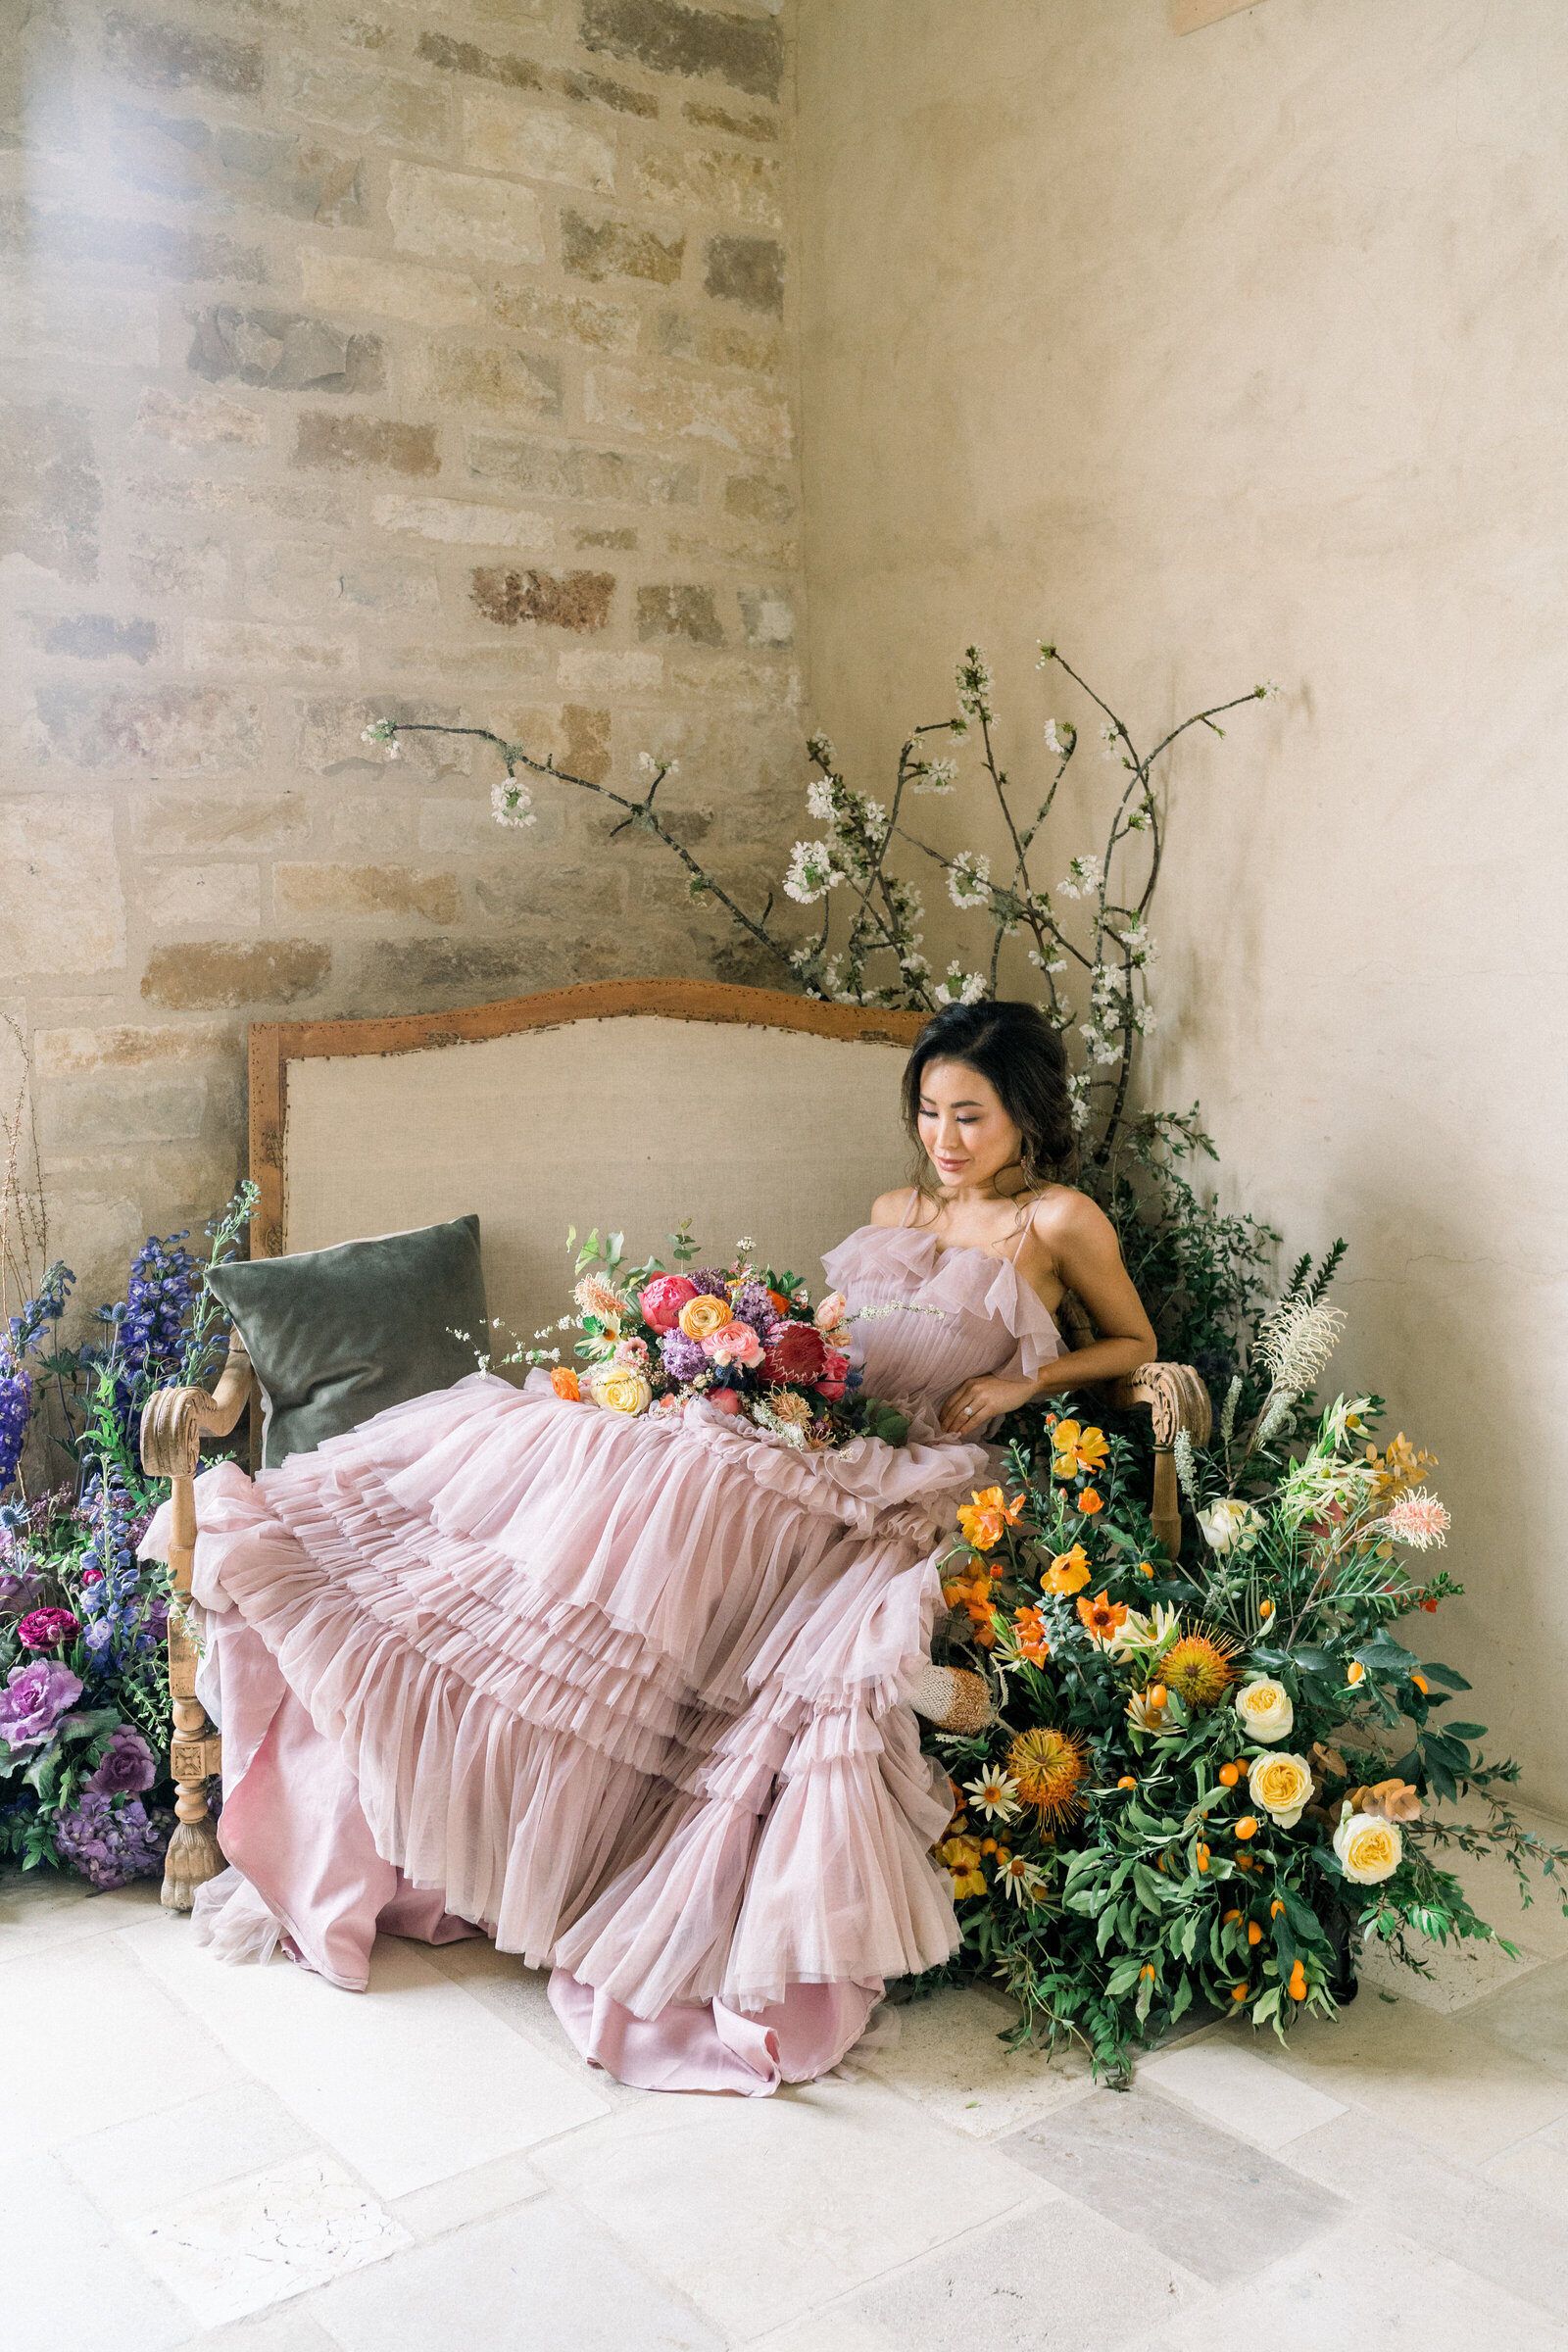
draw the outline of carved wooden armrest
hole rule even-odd
[[[207,1780],[220,1770],[221,1740],[194,1692],[199,1657],[187,1631],[185,1615],[197,1530],[192,1487],[203,1436],[226,1436],[236,1425],[257,1388],[247,1351],[237,1329],[231,1331],[225,1365],[212,1393],[190,1387],[157,1391],[144,1408],[140,1434],[141,1462],[149,1474],[171,1479],[172,1526],[168,1559],[173,1595],[168,1626],[169,1676],[174,1721],[170,1765],[176,1785],[176,1826],[167,1854],[162,1902],[172,1910],[189,1911],[197,1887],[224,1868],[207,1802]]]
[[[1155,1455],[1153,1494],[1151,1513],[1153,1529],[1173,1561],[1179,1557],[1181,1541],[1180,1497],[1174,1460],[1174,1446],[1177,1433],[1185,1430],[1196,1446],[1207,1444],[1211,1426],[1211,1404],[1206,1385],[1192,1366],[1156,1362],[1144,1365],[1114,1384],[1112,1401],[1123,1410],[1145,1405],[1152,1407]]]

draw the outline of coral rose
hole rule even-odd
[[[597,1368],[592,1377],[592,1390],[595,1400],[601,1407],[630,1416],[642,1415],[652,1403],[652,1387],[646,1376],[634,1367],[611,1363]]]
[[[683,1305],[697,1296],[696,1286],[685,1276],[666,1274],[656,1278],[645,1287],[640,1296],[639,1304],[644,1319],[653,1330],[662,1334],[674,1328]]]
[[[1249,1775],[1249,1788],[1252,1800],[1268,1812],[1277,1827],[1284,1829],[1295,1827],[1312,1791],[1312,1773],[1306,1758],[1289,1752],[1268,1754],[1255,1760]]]
[[[763,1356],[762,1344],[755,1328],[746,1321],[735,1319],[704,1337],[701,1343],[706,1355],[714,1363],[753,1366],[761,1363]]]
[[[680,1331],[689,1339],[700,1342],[728,1325],[732,1319],[728,1298],[705,1292],[690,1296],[681,1306],[677,1318]]]
[[[769,1336],[763,1359],[764,1368],[771,1381],[808,1383],[820,1381],[825,1375],[827,1348],[821,1335],[813,1326],[795,1320],[788,1320],[776,1326]]]
[[[551,1373],[551,1385],[555,1395],[563,1400],[576,1402],[581,1400],[580,1383],[576,1371],[568,1366],[557,1366]]]
[[[1257,1678],[1244,1685],[1235,1694],[1234,1707],[1249,1735],[1259,1743],[1270,1744],[1287,1737],[1294,1725],[1294,1704],[1284,1686],[1272,1678]]]
[[[1402,1860],[1402,1834],[1397,1824],[1364,1813],[1352,1813],[1347,1805],[1339,1827],[1334,1832],[1333,1844],[1348,1880],[1360,1885],[1378,1884],[1392,1876]]]

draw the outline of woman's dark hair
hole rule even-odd
[[[924,1071],[932,1061],[952,1060],[973,1069],[989,1082],[1021,1136],[1020,1160],[1025,1189],[1032,1193],[1051,1181],[1071,1181],[1077,1162],[1066,1055],[1059,1034],[1033,1004],[1016,1001],[990,1001],[968,1005],[951,1004],[934,1015],[917,1038],[903,1078],[903,1110],[906,1128],[918,1147],[918,1113]],[[916,1180],[922,1192],[931,1190],[931,1167],[922,1150]]]

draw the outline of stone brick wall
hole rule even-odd
[[[798,612],[788,13],[745,0],[711,11],[669,0],[141,0],[125,7],[13,0],[0,40],[0,1004],[30,1040],[55,1237],[90,1289],[138,1235],[206,1214],[241,1167],[246,1019],[417,1009],[620,973],[778,978],[686,895],[678,866],[587,793],[544,785],[528,831],[493,824],[487,747],[418,738],[395,764],[361,739],[375,715],[496,725],[581,775],[629,788],[644,748],[680,760],[665,793],[717,873],[761,885],[799,828]]]

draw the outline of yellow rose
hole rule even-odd
[[[1350,1813],[1348,1808],[1332,1840],[1348,1879],[1358,1885],[1376,1884],[1390,1878],[1402,1860],[1402,1833],[1396,1824],[1363,1813]]]
[[[700,1294],[684,1302],[678,1317],[680,1331],[688,1338],[699,1342],[727,1325],[733,1319],[730,1301],[708,1294]]]
[[[652,1402],[652,1386],[644,1374],[632,1366],[611,1363],[597,1371],[592,1380],[592,1392],[599,1406],[631,1416],[645,1414]]]
[[[1312,1775],[1306,1759],[1294,1753],[1276,1753],[1256,1759],[1249,1774],[1249,1787],[1253,1802],[1268,1812],[1278,1827],[1287,1829],[1295,1826],[1311,1794]]]
[[[1234,1701],[1235,1709],[1250,1738],[1260,1743],[1269,1744],[1286,1737],[1294,1726],[1294,1705],[1282,1683],[1269,1678],[1259,1678],[1247,1683],[1237,1691]]]

